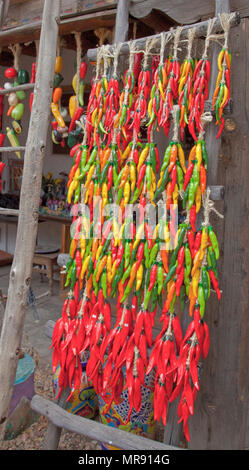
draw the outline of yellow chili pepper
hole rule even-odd
[[[88,172],[87,177],[85,184],[85,186],[87,189],[92,179],[93,173],[94,175],[95,168],[95,164],[93,164],[90,168]]]
[[[137,292],[140,288],[142,283],[143,277],[143,266],[141,263],[137,271],[136,276],[136,290]]]
[[[82,234],[80,238],[80,243],[81,255],[82,260],[83,258],[85,253],[86,247],[86,240],[85,235]]]
[[[55,73],[61,74],[63,67],[63,60],[61,56],[57,56],[56,58],[55,69]]]
[[[60,127],[64,128],[65,126],[65,122],[59,110],[59,106],[58,103],[51,102],[51,110],[54,117]]]
[[[135,165],[131,164],[133,165],[130,165],[130,175],[131,187],[131,191],[134,192],[136,185],[136,170]]]
[[[140,155],[139,160],[137,167],[137,173],[138,171],[138,174],[140,169],[147,157],[149,152],[149,146],[146,146],[142,151]]]
[[[175,186],[173,193],[173,204],[176,205],[178,204],[179,190],[178,186],[176,183]]]
[[[71,118],[72,118],[76,110],[77,106],[77,100],[76,95],[72,95],[69,100],[69,113]]]
[[[107,280],[108,284],[111,284],[112,280],[112,257],[111,253],[108,253],[107,258],[107,265],[106,263],[107,270]]]
[[[195,198],[196,212],[197,214],[200,210],[202,203],[202,193],[201,188],[202,187],[198,186],[196,191]]]
[[[102,273],[104,268],[105,268],[107,261],[107,255],[104,255],[100,262],[99,263],[98,268],[95,279],[96,281],[97,282],[98,282]]]
[[[130,185],[129,181],[126,181],[125,185],[124,186],[124,205],[128,204],[129,203],[130,195]]]
[[[200,167],[202,162],[202,153],[201,142],[198,142],[196,146],[196,152],[197,166],[198,172],[200,171]]]
[[[82,267],[80,276],[82,280],[83,279],[88,268],[89,263],[90,261],[91,255],[89,254],[84,261]]]
[[[197,269],[194,274],[192,278],[192,282],[191,282],[193,294],[196,298],[198,294],[198,288],[200,273],[200,269]]]
[[[181,167],[184,173],[186,173],[185,157],[183,149],[181,145],[179,143],[178,146],[178,156]]]
[[[98,247],[96,255],[96,261],[98,261],[102,251],[103,247],[104,246],[100,244]]]

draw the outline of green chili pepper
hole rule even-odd
[[[168,181],[169,177],[169,175],[168,168],[167,168],[164,173],[160,187],[158,188],[157,189],[155,192],[154,200],[160,195],[163,190],[165,190],[165,187]]]
[[[124,190],[124,186],[120,188],[119,188],[117,196],[117,205],[119,205],[123,195]]]
[[[131,253],[130,252],[130,243],[131,242],[127,241],[126,240],[124,249],[125,265],[125,269],[129,266],[130,262]]]
[[[186,291],[187,296],[189,294],[190,282],[189,276],[186,272],[186,270],[184,270],[184,283]]]
[[[149,301],[152,293],[153,288],[150,292],[148,289],[145,295],[144,302],[144,306],[145,310],[147,310]]]
[[[191,253],[189,248],[189,244],[187,243],[186,242],[185,249],[185,268],[186,274],[188,277],[191,271],[192,265],[192,260]]]
[[[208,156],[205,142],[203,139],[201,142],[202,157],[205,163],[205,167],[207,171],[208,169]]]
[[[200,308],[200,316],[203,317],[205,312],[205,296],[204,289],[202,283],[199,283],[198,290],[198,300]]]
[[[175,266],[175,265],[177,258],[178,253],[182,245],[184,236],[185,236],[186,231],[187,227],[186,224],[181,224],[180,227],[181,227],[180,230],[178,237],[178,242],[176,247],[174,250],[172,255],[170,264],[169,269],[173,266]]]
[[[157,274],[157,291],[158,295],[160,295],[162,291],[163,287],[163,280],[164,276],[163,263],[161,262],[158,263]]]
[[[72,266],[72,269],[70,279],[71,283],[70,285],[70,289],[73,290],[76,280],[77,268],[75,260]]]
[[[180,294],[179,298],[180,300],[181,310],[183,310],[185,305],[185,289],[183,285],[182,285],[180,290]]]
[[[150,252],[149,261],[149,266],[151,266],[156,258],[157,255],[159,250],[159,245],[158,241],[157,241],[152,248]]]
[[[217,261],[219,258],[219,246],[218,241],[216,235],[213,230],[212,226],[209,226],[208,229],[208,233],[210,240],[212,244],[212,247],[214,251],[216,259]]]
[[[121,127],[124,123],[127,113],[127,106],[125,105],[123,105],[122,113],[121,116],[120,121],[120,125]]]
[[[186,208],[186,206],[188,201],[189,191],[189,183],[184,193],[182,203],[182,207],[184,211]]]
[[[191,176],[190,182],[188,186],[189,187],[188,196],[188,209],[190,209],[194,203],[195,199],[195,195],[196,189],[195,183],[192,177]]]
[[[164,289],[166,289],[167,284],[172,278],[175,274],[176,273],[177,265],[178,265],[177,260],[174,265],[169,269],[169,272],[168,272],[164,282]]]
[[[174,313],[174,309],[176,298],[176,292],[174,292],[173,298],[170,305],[169,309],[171,313]]]
[[[214,271],[216,278],[218,278],[218,274],[217,265],[215,254],[213,249],[209,245],[207,252],[207,259],[209,267]]]
[[[151,164],[152,163],[148,162],[146,164],[146,175],[147,189],[150,190],[152,179],[152,173]]]
[[[104,268],[100,278],[100,284],[102,291],[103,289],[103,295],[105,299],[107,296],[107,273],[106,268]]]
[[[156,282],[153,287],[151,293],[152,291],[151,298],[151,310],[152,312],[155,308],[158,302],[157,287]]]
[[[156,166],[157,168],[156,161],[155,145],[156,144],[152,143],[151,142],[149,155],[150,157],[150,162],[152,166],[154,173],[156,173]]]
[[[132,197],[131,204],[134,204],[140,195],[142,191],[143,187],[142,183],[140,186],[140,188],[137,187],[134,192],[133,199]]]
[[[147,270],[149,268],[150,256],[150,251],[149,249],[147,240],[146,239],[144,246],[144,250],[145,262],[145,266]]]
[[[205,301],[209,298],[210,294],[210,280],[206,266],[202,266],[201,274],[202,284],[203,285]]]
[[[183,185],[184,179],[183,172],[180,165],[179,161],[177,161],[177,177],[179,189],[181,190],[183,189]]]

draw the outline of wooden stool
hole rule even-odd
[[[43,254],[39,253],[35,253],[34,256],[33,260],[33,264],[38,266],[34,266],[33,269],[34,270],[38,272],[42,275],[45,274],[48,276],[49,284],[49,292],[52,297],[53,293],[53,281],[54,267],[57,266],[57,262],[58,252],[53,252],[55,253],[45,253]],[[47,267],[45,269],[40,267],[39,266],[43,266]]]

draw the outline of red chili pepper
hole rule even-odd
[[[102,233],[101,244],[102,245],[104,245],[106,239],[109,234],[112,227],[112,220],[108,220]]]
[[[177,260],[178,265],[177,263],[176,275],[177,274],[179,274],[183,266],[183,265],[185,258],[185,247],[186,246],[182,245],[178,253]]]
[[[209,272],[209,276],[213,286],[216,292],[218,300],[220,300],[221,296],[221,293],[219,289],[219,285],[218,281],[215,276],[214,272],[211,269],[207,272]]]
[[[191,163],[188,167],[186,171],[183,185],[183,190],[185,191],[192,175],[194,167],[194,163]]]
[[[138,174],[137,183],[137,187],[139,188],[144,178],[146,170],[146,163],[144,163],[141,167]]]
[[[157,276],[157,264],[154,264],[151,269],[150,276],[150,281],[149,285],[148,290],[151,291],[155,283]]]
[[[68,131],[69,133],[73,130],[74,130],[76,125],[76,121],[79,120],[83,113],[83,107],[79,107],[81,106],[77,107],[71,120]]]
[[[80,78],[82,81],[85,77],[87,70],[87,63],[85,62],[81,62],[80,65]]]
[[[118,248],[117,255],[116,267],[117,269],[120,264],[122,260],[124,252],[124,247],[122,243],[121,243]]]
[[[107,186],[108,192],[111,188],[113,183],[113,165],[109,165],[107,173],[107,182],[108,180]]]
[[[176,285],[176,296],[179,297],[181,288],[184,278],[184,267],[182,267],[182,268],[178,274],[177,277],[175,287]]]

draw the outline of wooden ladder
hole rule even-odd
[[[45,0],[44,5],[37,66],[36,82],[34,86],[34,97],[25,149],[21,147],[19,151],[24,151],[24,162],[18,221],[15,253],[11,269],[6,306],[0,342],[0,441],[3,437],[18,364],[18,354],[21,346],[28,294],[30,286],[32,274],[33,258],[36,241],[39,213],[40,192],[50,113],[50,107],[52,95],[52,87],[56,56],[56,50],[58,31],[58,19],[60,15],[60,0]],[[13,88],[13,90],[22,89],[32,89],[31,84]],[[17,148],[2,148],[2,151],[16,151]]]

